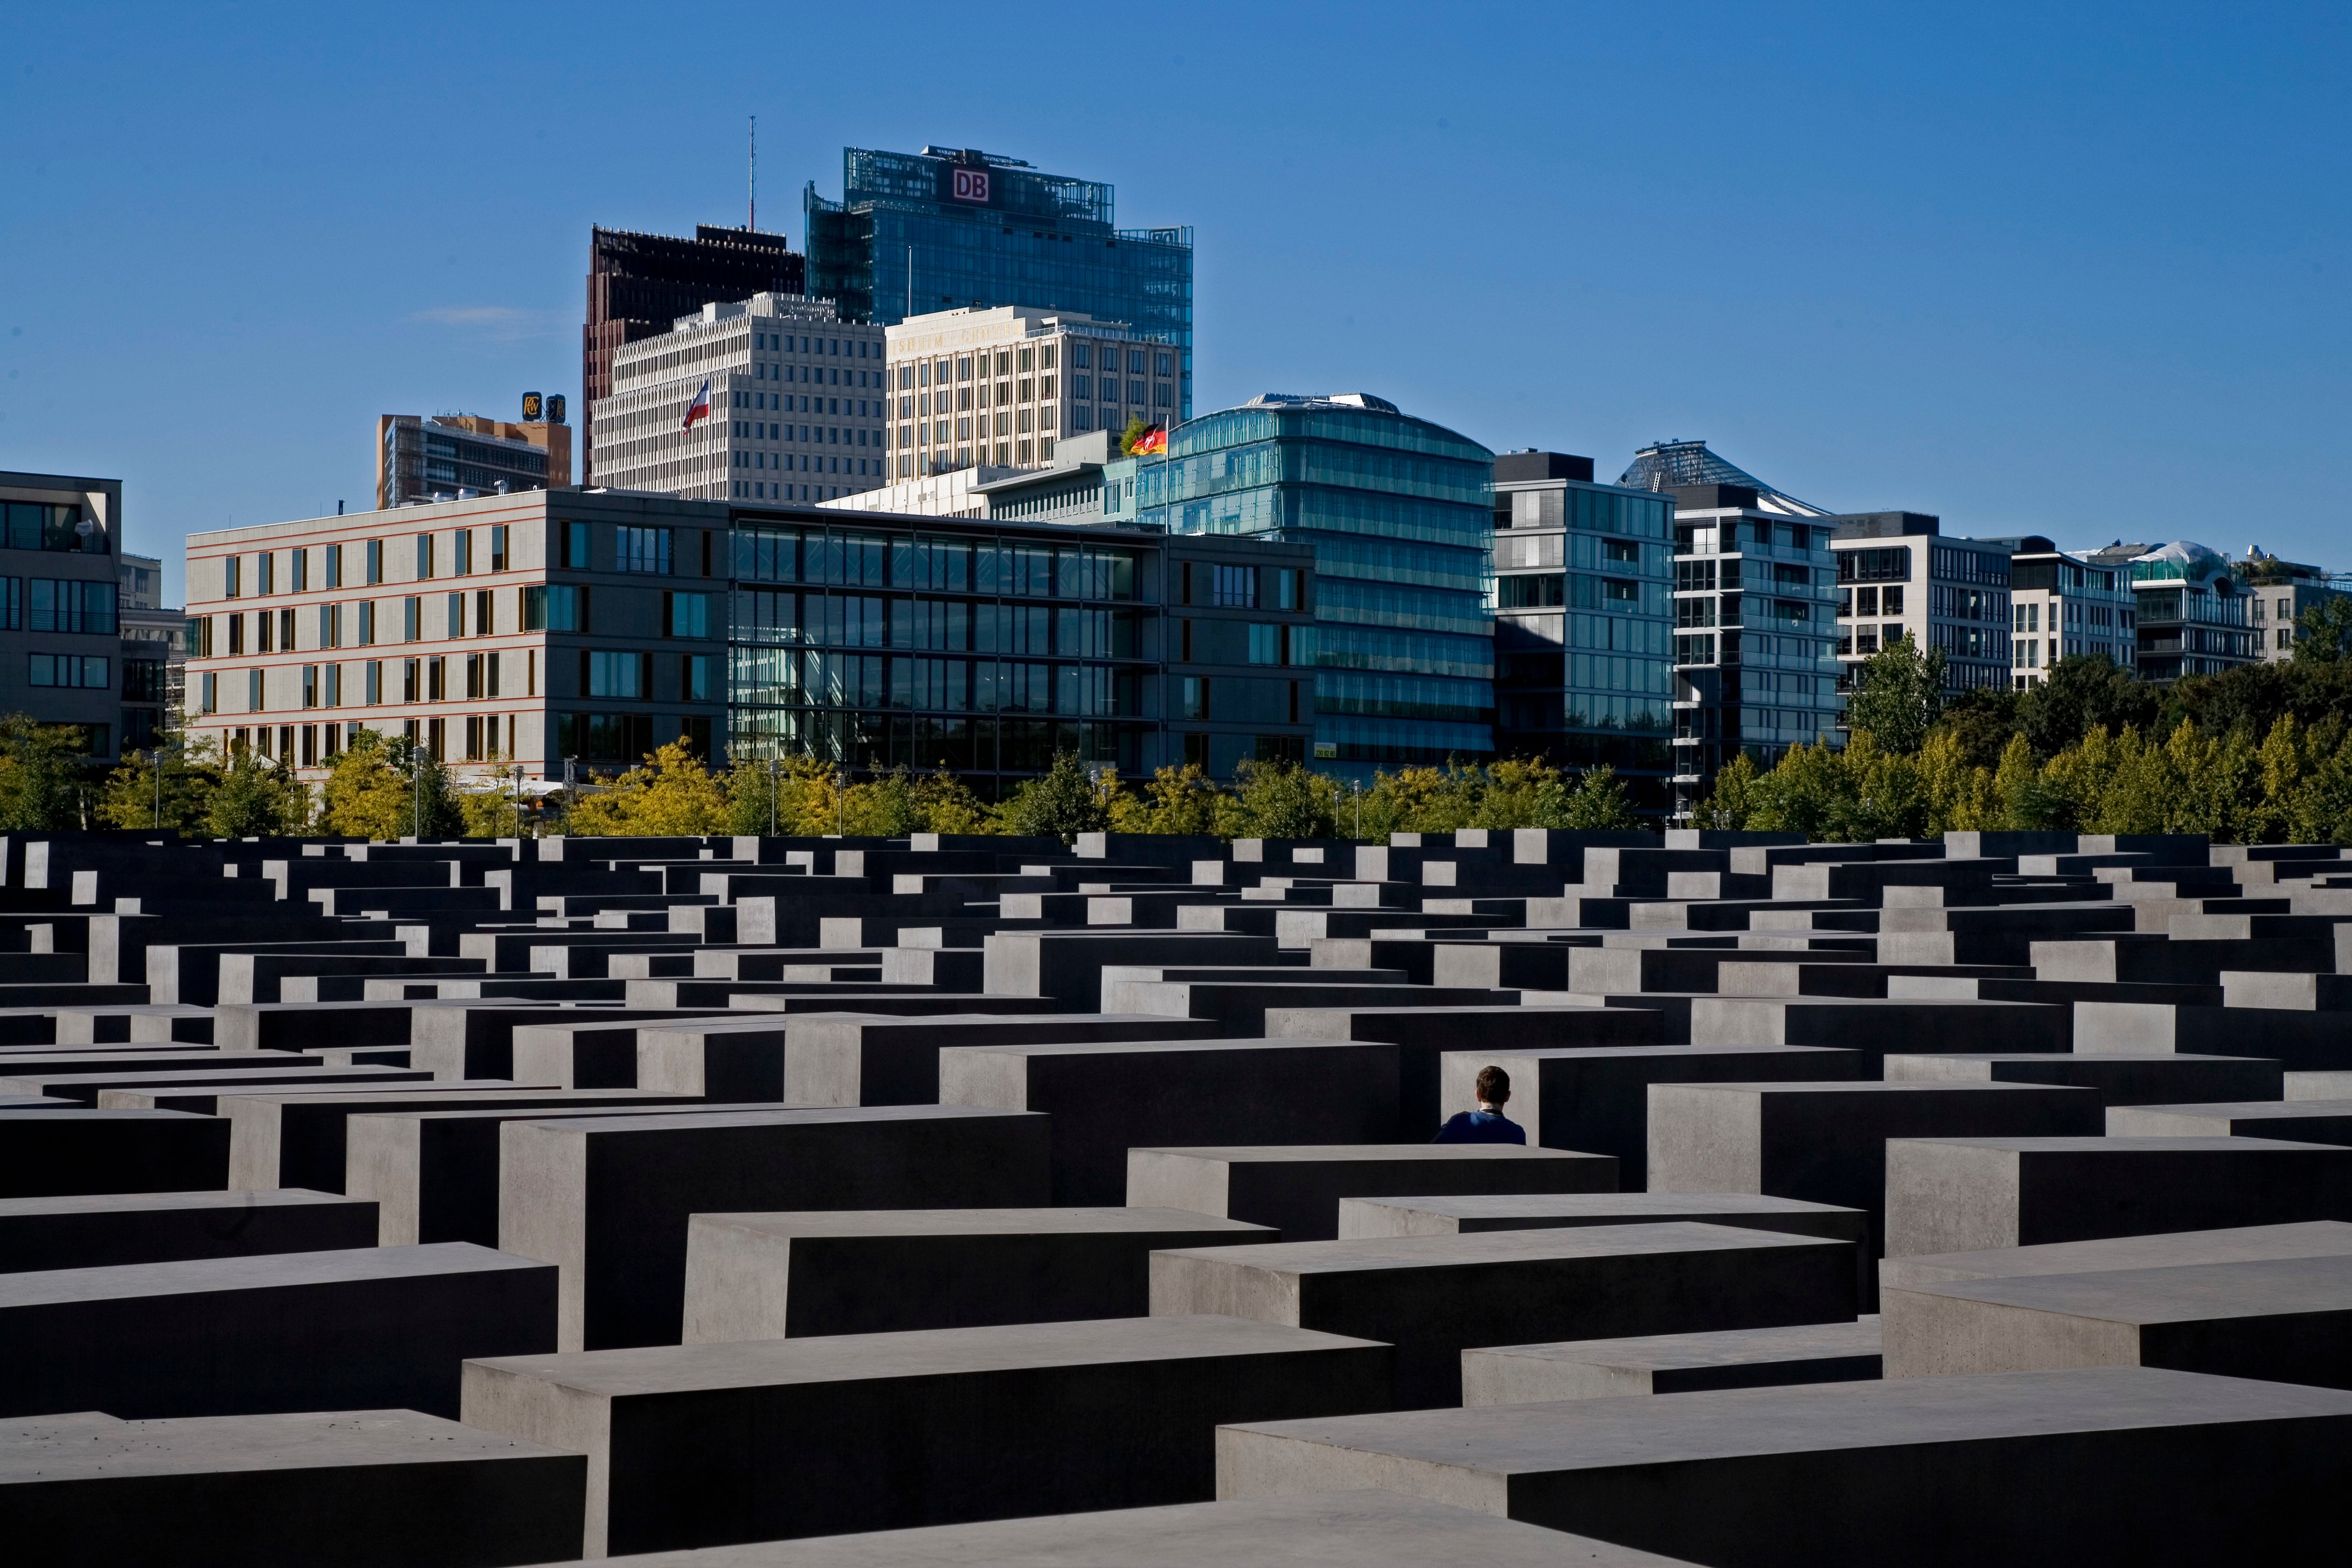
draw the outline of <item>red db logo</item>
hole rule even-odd
[[[990,200],[990,174],[987,170],[959,167],[952,170],[952,197],[960,201],[984,204]]]

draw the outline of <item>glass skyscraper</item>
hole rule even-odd
[[[1315,547],[1314,655],[1316,721],[1312,755],[1319,771],[1368,780],[1375,766],[1482,760],[1494,752],[1494,624],[1491,606],[1491,450],[1377,397],[1354,393],[1324,398],[1272,395],[1188,422],[1170,433],[1166,456],[1141,458],[1133,474],[1132,519],[1179,534],[1252,534]]]
[[[812,181],[805,190],[809,294],[834,299],[845,318],[896,325],[908,317],[957,308],[1016,306],[1083,311],[1178,349],[1177,418],[1190,416],[1192,388],[1192,234],[1189,226],[1122,231],[1115,226],[1112,185],[1042,173],[1025,163],[973,151],[926,147],[919,154],[845,148],[843,199],[820,197]]]

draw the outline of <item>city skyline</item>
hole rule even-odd
[[[481,57],[416,70],[371,52],[353,25],[268,6],[203,20],[137,7],[10,22],[20,74],[0,136],[11,201],[0,353],[0,463],[123,479],[128,548],[163,556],[176,598],[182,533],[365,505],[373,417],[388,407],[514,416],[523,391],[565,392],[579,426],[578,340],[590,226],[677,233],[743,219],[744,115],[761,115],[761,221],[802,247],[800,188],[834,197],[844,146],[970,145],[1118,186],[1119,225],[1192,224],[1198,234],[1197,414],[1268,392],[1370,392],[1494,447],[1588,452],[1610,473],[1654,440],[1694,437],[1790,490],[1841,510],[1911,507],[1974,535],[2044,533],[2069,546],[2183,537],[2342,565],[2327,520],[2266,501],[2264,475],[2342,460],[2344,246],[2342,21],[2313,9],[2254,29],[2200,30],[2190,12],[2147,13],[2132,34],[1994,11],[1963,22],[1862,27],[1855,13],[1768,25],[1710,10],[1644,18],[1506,8],[1431,21],[1375,8],[1340,35],[1307,18],[1213,10],[1150,42],[1140,132],[1073,111],[1069,95],[937,91],[981,77],[950,30],[908,29],[886,71],[761,70],[754,49],[679,98],[697,64],[598,56],[593,12],[568,36],[493,20]],[[797,58],[845,59],[856,24],[774,23],[750,12],[717,22]],[[174,390],[131,417],[89,418],[119,397],[124,366]],[[1051,37],[1080,12],[1008,13],[1015,37]],[[64,95],[87,79],[113,84],[101,113]],[[553,68],[534,82],[506,68],[526,47]],[[1311,47],[1317,71],[1276,68]]]

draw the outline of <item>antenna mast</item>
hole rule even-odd
[[[750,116],[749,144],[749,228],[756,233],[756,116]]]

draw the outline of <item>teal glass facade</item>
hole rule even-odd
[[[1375,767],[1482,759],[1494,753],[1493,616],[1490,607],[1490,450],[1463,436],[1406,415],[1377,397],[1266,398],[1192,420],[1171,432],[1167,454],[1106,475],[1136,521],[1179,534],[1249,534],[1316,549],[1314,761],[1321,771],[1367,779]]]
[[[1121,231],[1115,225],[1114,189],[1109,184],[1045,174],[1014,161],[944,149],[905,154],[849,147],[844,153],[844,196],[838,203],[817,195],[814,182],[804,191],[810,294],[833,300],[846,319],[896,325],[908,317],[962,307],[1015,306],[1082,311],[1179,350],[1176,417],[1190,417],[1192,382],[1192,232],[1188,226]]]

